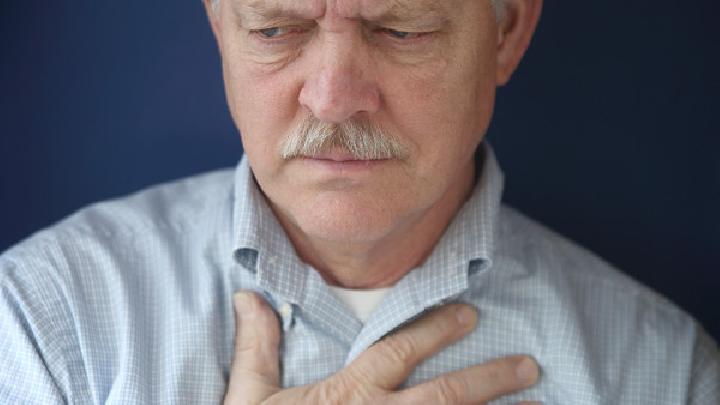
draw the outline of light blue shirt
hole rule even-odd
[[[716,344],[688,314],[590,253],[501,203],[503,176],[488,145],[484,145],[484,162],[474,193],[455,218],[427,261],[398,282],[364,324],[354,317],[311,267],[301,262],[255,184],[246,158],[234,170],[219,171],[152,188],[126,198],[94,205],[20,243],[0,256],[0,403],[220,404],[228,379],[235,327],[231,297],[238,289],[260,290],[280,313],[284,333],[282,353],[284,387],[319,381],[341,368],[384,335],[433,306],[450,300],[475,304],[480,313],[478,326],[471,335],[421,364],[408,379],[407,386],[500,356],[522,353],[534,355],[543,369],[540,383],[532,389],[495,401],[500,405],[533,398],[549,404],[720,404],[720,362]]]

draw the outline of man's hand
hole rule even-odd
[[[477,312],[470,305],[454,304],[440,307],[383,339],[369,348],[344,369],[318,383],[284,390],[280,388],[278,348],[280,335],[277,317],[267,304],[256,294],[244,292],[234,296],[237,326],[234,358],[225,403],[229,405],[288,404],[449,404],[484,403],[504,395],[533,385],[538,377],[538,366],[531,358],[523,356],[503,358],[455,372],[444,374],[428,382],[400,391],[396,390],[420,362],[474,330],[477,320]]]

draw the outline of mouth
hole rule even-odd
[[[300,157],[303,159],[328,162],[329,163],[365,163],[380,162],[390,160],[386,158],[370,158],[368,159],[360,158],[345,149],[333,149],[328,151],[323,151],[319,153]]]
[[[391,159],[362,159],[345,150],[338,149],[338,150],[323,151],[323,152],[309,156],[301,156],[300,159],[310,165],[323,171],[339,174],[345,174],[369,171],[383,164],[391,161]]]

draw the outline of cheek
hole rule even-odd
[[[444,66],[438,64],[438,68],[415,74],[411,72],[406,74],[388,75],[392,80],[385,81],[385,113],[389,122],[396,126],[399,134],[413,143],[420,155],[426,156],[449,150],[464,151],[472,144],[480,141],[486,130],[491,114],[495,90],[492,80],[479,78],[477,74],[470,74],[449,63]]]
[[[246,123],[252,123],[254,127],[260,124],[265,125],[280,124],[294,117],[297,103],[297,93],[295,84],[280,75],[270,76],[253,74],[251,70],[241,64],[230,67],[232,73],[229,77],[232,97],[231,104],[235,106],[233,114],[237,116],[240,126],[244,127]]]
[[[297,84],[284,75],[273,75],[259,74],[249,66],[241,61],[236,63],[229,62],[225,67],[225,81],[229,107],[234,120],[241,135],[244,149],[254,156],[260,156],[265,160],[278,159],[277,152],[280,142],[292,128],[298,117],[299,112],[297,98],[299,90]]]
[[[476,147],[483,139],[489,123],[494,102],[495,87],[487,66],[480,65],[477,59],[467,62],[472,57],[465,55],[466,63],[459,63],[457,56],[446,63],[440,62],[423,71],[387,74],[388,80],[383,82],[386,103],[384,113],[388,115],[387,119],[404,139],[408,140],[413,146],[413,178],[412,187],[419,198],[432,202],[451,185],[452,179],[462,178],[460,174],[472,165]]]

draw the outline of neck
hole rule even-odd
[[[389,287],[393,285],[413,269],[422,264],[432,252],[434,248],[457,213],[470,195],[475,185],[475,168],[474,163],[465,168],[458,179],[435,204],[403,222],[379,240],[356,242],[337,241],[311,237],[279,215],[279,219],[301,259],[318,270],[329,285],[356,289],[368,289]]]

